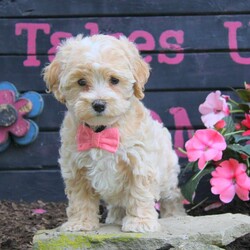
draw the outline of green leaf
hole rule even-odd
[[[235,129],[234,121],[233,120],[231,116],[227,116],[222,119],[226,122],[226,133],[230,133],[234,131]]]
[[[248,104],[242,103],[241,103],[237,106],[246,113],[249,113],[250,108]]]
[[[233,135],[234,139],[236,143],[242,142],[250,140],[250,136],[244,136],[237,134],[239,135]]]
[[[181,188],[182,193],[186,199],[190,202],[194,201],[193,200],[193,195],[201,179],[206,175],[212,172],[213,170],[214,169],[210,167],[206,167],[198,172],[196,172],[194,176],[189,179]],[[194,163],[192,163],[197,165],[197,162]]]
[[[228,148],[236,152],[241,154],[241,153],[246,155],[250,157],[250,145],[247,145],[243,146],[239,144],[231,144],[233,145],[229,145]]]
[[[235,127],[234,122],[231,116],[227,116],[222,119],[226,122],[226,125],[225,130],[223,134],[225,135],[225,138],[227,143],[231,140],[232,136],[230,135],[231,136],[226,136],[226,135],[231,133],[235,131]]]
[[[237,89],[236,92],[241,99],[246,102],[250,102],[250,91],[245,89]]]

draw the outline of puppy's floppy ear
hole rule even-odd
[[[144,90],[144,86],[146,83],[149,77],[150,73],[150,68],[149,66],[143,59],[140,55],[139,52],[134,43],[130,42],[126,37],[122,36],[121,38],[120,36],[120,40],[123,44],[123,46],[131,64],[131,69],[133,73],[134,77],[136,81],[134,87],[134,95],[139,99],[143,99],[144,95],[143,90]]]
[[[62,94],[59,88],[59,77],[61,69],[60,64],[55,58],[49,65],[44,68],[42,73],[44,81],[46,82],[46,85],[48,89],[48,92],[53,92],[54,95],[56,99],[62,103],[65,103],[65,99]]]
[[[144,97],[144,92],[143,94],[144,89],[144,85],[145,85],[149,77],[150,73],[150,68],[148,64],[140,57],[135,61],[135,63],[134,70],[135,68],[134,76],[136,80],[136,82],[134,86],[134,92],[135,96],[139,99],[143,99]]]

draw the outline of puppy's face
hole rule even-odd
[[[125,38],[117,39],[110,36],[100,35],[83,38],[79,36],[69,39],[59,47],[58,52],[53,62],[44,69],[44,78],[50,91],[52,91],[58,100],[65,103],[69,109],[80,123],[86,123],[92,126],[103,125],[110,125],[120,119],[120,117],[130,109],[131,103],[131,98],[135,96],[140,99],[143,98],[143,88],[149,76],[149,67],[141,58],[135,46]]]

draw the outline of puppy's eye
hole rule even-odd
[[[86,86],[87,82],[85,79],[80,79],[77,81],[78,85],[82,86]]]
[[[119,79],[115,78],[116,77],[111,77],[110,79],[110,83],[113,85],[117,85],[119,83]]]

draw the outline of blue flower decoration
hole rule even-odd
[[[37,125],[31,118],[37,117],[42,111],[44,106],[44,102],[42,96],[36,92],[30,91],[23,94],[20,94],[12,83],[6,82],[0,82],[0,152],[5,150],[10,144],[12,140],[17,144],[22,145],[26,145],[32,143],[37,137],[39,130]]]

